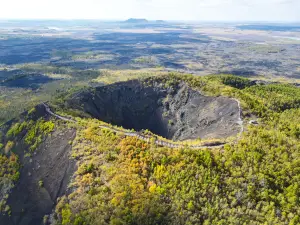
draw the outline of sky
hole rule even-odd
[[[1,6],[0,19],[92,19],[115,20],[124,20],[130,18],[145,18],[151,20],[167,20],[208,21],[265,21],[288,22],[300,22],[300,0],[0,0]]]

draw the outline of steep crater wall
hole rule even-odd
[[[38,225],[43,224],[43,216],[51,213],[57,201],[57,198],[68,192],[68,186],[76,169],[76,160],[70,159],[71,147],[70,142],[76,137],[76,130],[71,128],[61,127],[55,130],[45,137],[34,152],[30,151],[28,145],[25,140],[28,130],[24,129],[16,136],[8,138],[7,135],[8,130],[16,123],[21,123],[24,121],[35,121],[42,119],[49,122],[50,118],[43,105],[36,105],[34,113],[30,114],[27,112],[22,113],[19,117],[7,123],[0,127],[0,143],[6,143],[10,140],[16,143],[11,151],[18,156],[20,165],[20,176],[13,189],[9,190],[7,204],[10,208],[10,214],[0,214],[0,225]],[[0,180],[0,200],[7,185]],[[32,152],[29,156],[25,154]],[[3,153],[9,155],[10,153]]]
[[[148,129],[154,133],[166,138],[176,140],[183,140],[201,138],[222,138],[231,136],[237,134],[240,130],[240,116],[239,107],[237,101],[226,97],[217,97],[205,96],[198,92],[190,88],[184,83],[169,85],[165,83],[151,82],[150,83],[133,80],[87,90],[77,94],[67,101],[68,107],[83,111],[92,117],[109,123],[138,131]]]

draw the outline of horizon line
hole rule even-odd
[[[97,21],[118,22],[123,22],[129,19],[144,19],[151,22],[151,21],[155,21],[176,22],[202,22],[223,23],[273,23],[300,23],[300,19],[299,21],[291,20],[184,20],[164,19],[157,19],[137,18],[132,17],[125,19],[120,19],[114,18],[116,19],[98,18],[1,18],[0,16],[0,21]]]

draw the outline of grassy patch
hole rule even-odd
[[[29,126],[30,127],[25,137],[25,143],[28,145],[30,145],[29,149],[31,150],[29,151],[34,151],[42,141],[44,136],[48,135],[48,134],[54,130],[54,123],[51,121],[45,121],[41,119],[39,119],[36,123],[32,123],[32,121]]]

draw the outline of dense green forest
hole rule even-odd
[[[98,128],[96,120],[90,120],[78,130],[77,136],[73,144],[73,157],[81,162],[73,186],[77,188],[73,193],[60,199],[56,209],[56,224],[181,224],[300,224],[300,191],[299,187],[300,183],[300,89],[291,85],[275,84],[259,86],[251,84],[247,79],[230,76],[215,76],[201,77],[172,75],[159,78],[152,78],[168,85],[184,80],[194,88],[211,95],[226,95],[240,99],[243,107],[245,120],[251,115],[259,116],[259,126],[248,125],[241,139],[236,143],[227,144],[224,149],[216,150],[168,149],[145,143],[134,138],[123,138],[108,130]]]
[[[155,80],[169,87],[183,81],[206,95],[223,95],[239,99],[241,103],[245,128],[241,138],[225,145],[225,148],[196,150],[187,148],[171,149],[144,142],[133,137],[125,137],[110,130],[99,127],[100,120],[77,118],[79,124],[68,124],[77,129],[75,140],[72,143],[72,158],[79,162],[75,178],[70,185],[71,193],[58,199],[52,223],[57,225],[148,224],[274,224],[286,224],[293,225],[300,224],[300,89],[292,85],[282,84],[256,85],[246,79],[229,75],[197,77],[190,75],[170,75],[145,79],[145,83]],[[31,137],[35,135],[46,135],[54,129],[53,123],[39,120],[34,123],[18,124],[14,126],[8,131],[7,136],[16,135],[22,129],[28,129],[26,137],[29,145],[37,145],[41,139]],[[0,146],[4,149],[1,158],[1,165],[6,165],[1,171],[1,180],[8,178],[14,183],[18,178],[17,156],[10,152],[13,146]],[[252,117],[258,120],[258,125],[247,124]],[[30,151],[36,151],[33,146]],[[49,221],[46,215],[44,220]]]

